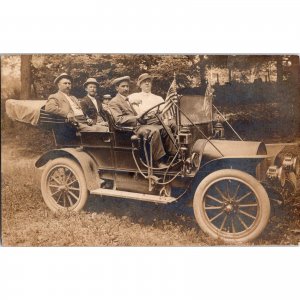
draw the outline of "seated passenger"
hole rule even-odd
[[[93,120],[85,117],[78,100],[75,96],[70,95],[71,88],[72,84],[72,77],[66,73],[62,73],[54,80],[54,84],[58,86],[58,92],[49,96],[45,106],[45,111],[58,115],[65,118],[70,122],[76,123],[79,131],[84,132],[97,131],[103,131],[98,125],[93,125]]]
[[[106,94],[103,96],[102,105],[103,110],[106,110],[104,111],[108,110],[108,105],[110,101],[112,98],[110,94]]]
[[[147,138],[151,137],[152,152],[154,164],[160,168],[165,168],[167,167],[163,162],[167,151],[170,155],[175,155],[176,151],[176,147],[175,147],[166,131],[165,131],[161,125],[143,125],[138,122],[139,117],[133,106],[129,101],[128,97],[129,91],[129,86],[130,76],[123,76],[125,77],[118,78],[113,81],[113,84],[118,92],[116,96],[111,100],[109,104],[109,108],[115,121],[117,125],[126,126],[130,126],[135,127],[134,131],[138,136],[140,135],[147,139]]]
[[[94,125],[98,125],[98,127],[102,130],[100,131],[107,132],[108,130],[108,123],[104,120],[103,111],[102,105],[100,101],[95,98],[99,84],[96,80],[95,78],[89,78],[83,85],[87,93],[87,94],[80,102],[81,107],[83,112],[86,117],[92,120]]]

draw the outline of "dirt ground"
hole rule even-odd
[[[21,134],[12,137],[6,134],[2,139],[2,242],[4,246],[209,246],[222,245],[222,242],[210,239],[200,230],[194,218],[192,209],[179,203],[167,205],[158,205],[126,200],[96,197],[90,197],[85,208],[80,213],[54,214],[47,208],[42,198],[40,190],[40,179],[41,171],[35,168],[34,164],[40,153],[41,147],[38,143],[29,145]],[[300,193],[298,192],[292,202],[284,208],[273,209],[269,224],[261,236],[250,245],[296,245],[300,243]],[[25,136],[31,134],[27,132]]]

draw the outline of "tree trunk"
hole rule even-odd
[[[32,55],[21,55],[21,90],[20,99],[30,99],[31,97],[31,86],[32,82],[31,73],[31,63]]]
[[[232,71],[231,67],[228,66],[228,82],[231,82],[232,80]]]

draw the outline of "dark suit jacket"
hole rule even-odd
[[[115,121],[117,125],[129,126],[133,126],[133,127],[137,126],[137,118],[135,115],[135,113],[131,107],[128,101],[124,100],[120,94],[117,94],[109,103],[109,108]]]
[[[81,107],[85,116],[93,120],[93,123],[96,124],[97,122],[97,117],[101,118],[100,119],[99,121],[101,122],[105,121],[105,117],[102,106],[102,105],[99,99],[98,101],[97,99],[98,111],[90,98],[91,97],[85,96],[80,102]]]
[[[58,92],[49,96],[45,106],[46,111],[63,117],[67,117],[68,113],[72,113],[74,118],[74,113],[67,98],[66,98],[62,92],[58,91]],[[80,108],[80,104],[78,100],[75,96],[70,96],[70,98],[72,98],[74,102],[78,104]]]

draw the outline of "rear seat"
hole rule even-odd
[[[56,146],[75,146],[80,145],[80,134],[77,129],[75,125],[69,122],[66,122],[66,118],[57,115],[52,113],[46,112],[43,106],[40,111],[40,115],[38,125],[43,128],[48,130],[52,130],[55,140]]]

